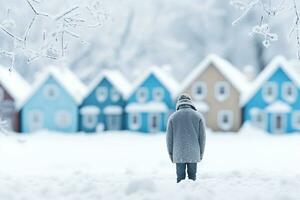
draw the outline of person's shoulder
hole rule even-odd
[[[194,113],[195,115],[199,120],[204,121],[204,117],[202,113],[198,111],[195,111],[194,109]]]

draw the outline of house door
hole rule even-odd
[[[160,130],[160,115],[157,113],[153,113],[149,114],[149,128],[150,132],[159,132]]]
[[[281,133],[285,132],[286,126],[286,117],[285,115],[280,113],[275,113],[277,114],[273,114],[273,121],[272,125],[273,129],[272,132],[277,133]]]
[[[121,115],[107,115],[107,130],[121,130]]]

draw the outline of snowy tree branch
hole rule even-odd
[[[8,29],[1,24],[0,25],[0,30],[12,38],[13,44],[13,50],[8,51],[4,50],[0,50],[0,55],[10,57],[12,61],[10,69],[13,68],[14,61],[15,57],[15,50],[21,50],[27,57],[27,61],[31,62],[41,57],[46,58],[53,59],[57,60],[65,57],[65,53],[69,44],[66,40],[66,36],[79,40],[84,44],[84,39],[81,39],[80,35],[76,33],[80,27],[94,28],[100,26],[102,21],[99,16],[101,8],[98,0],[95,1],[91,6],[80,6],[76,5],[69,9],[56,16],[52,16],[47,13],[42,13],[38,11],[38,7],[34,4],[40,5],[42,1],[38,0],[24,0],[32,11],[34,15],[27,26],[25,30],[22,38],[16,35],[13,31]],[[39,17],[45,17],[49,20],[51,20],[51,22],[56,28],[49,34],[46,33],[46,31],[42,31],[41,35],[42,41],[42,45],[35,49],[30,48],[29,40],[33,27],[38,18]],[[92,17],[94,21],[87,20],[81,17],[85,15],[84,10]],[[52,26],[44,29],[49,30],[53,29]],[[85,9],[88,7],[89,10]]]
[[[300,36],[299,23],[300,19],[299,16],[299,12],[296,0],[289,0],[291,1],[283,0],[280,1],[277,6],[272,6],[272,1],[269,1],[269,5],[263,0],[250,0],[247,4],[243,1],[237,0],[232,0],[230,4],[234,6],[242,12],[240,16],[231,24],[236,25],[242,20],[255,8],[261,9],[261,20],[259,24],[254,26],[252,30],[253,34],[258,34],[264,37],[263,43],[265,47],[269,47],[272,41],[277,41],[278,37],[276,33],[271,32],[271,27],[268,22],[264,22],[266,18],[272,20],[273,17],[278,16],[284,11],[289,11],[293,7],[294,19],[291,23],[292,27],[288,35],[289,40],[295,33],[295,37],[297,42],[297,56],[300,60]]]

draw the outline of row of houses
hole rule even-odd
[[[48,67],[39,75],[37,80],[31,86],[16,72],[10,73],[6,68],[0,67],[0,110],[1,118],[7,122],[8,129],[21,132],[32,132],[43,129],[64,132],[100,132],[104,130],[129,130],[143,132],[160,132],[166,129],[168,116],[174,111],[177,96],[181,93],[187,93],[191,95],[199,112],[203,113],[207,126],[214,131],[223,132],[237,132],[241,126],[245,122],[272,133],[285,133],[296,132],[300,130],[300,73],[295,66],[282,57],[276,57],[271,62],[254,80],[249,81],[245,75],[227,61],[215,55],[209,55],[187,75],[185,79],[179,85],[164,69],[157,67],[148,68],[132,85],[118,70],[102,70],[89,86],[85,86],[67,67]]]

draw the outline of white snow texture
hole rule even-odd
[[[158,199],[191,200],[195,199],[218,200],[300,200],[300,148],[299,143],[300,135],[270,135],[245,127],[240,135],[233,134],[214,134],[208,133],[207,140],[207,147],[203,161],[198,167],[197,182],[186,180],[176,185],[175,165],[170,162],[166,151],[165,134],[143,135],[125,132],[90,135],[78,134],[67,135],[42,132],[37,134],[0,136],[0,200],[23,200],[27,199],[34,200],[79,200],[120,199],[125,200]]]

